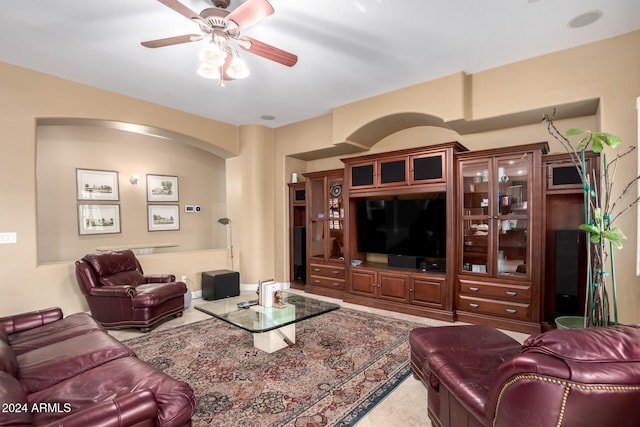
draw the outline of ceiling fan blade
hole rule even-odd
[[[236,25],[239,31],[242,31],[259,21],[269,16],[274,13],[274,10],[270,3],[266,0],[248,0],[242,4],[228,15],[226,18],[227,23],[232,23]]]
[[[238,39],[238,43],[241,48],[249,52],[281,64],[290,67],[294,66],[297,62],[298,56],[270,45],[246,36]]]
[[[187,34],[178,36],[141,42],[141,45],[148,48],[155,48],[174,45],[179,44],[202,40],[203,36],[198,34]]]
[[[176,0],[157,0],[161,3],[184,16],[189,19],[203,25],[208,26],[207,22],[197,13]]]

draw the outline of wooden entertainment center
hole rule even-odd
[[[530,333],[548,328],[555,314],[558,294],[554,272],[555,241],[550,238],[557,230],[574,229],[581,223],[580,202],[581,188],[568,168],[572,166],[565,155],[547,155],[547,142],[471,152],[456,141],[430,146],[342,159],[346,168],[304,174],[304,195],[306,271],[306,283],[296,283],[308,292],[339,298],[348,302],[449,321],[457,320]],[[562,198],[572,201],[558,220],[548,206],[559,208]],[[292,213],[299,229],[301,220],[292,208],[303,203],[291,199]],[[564,176],[554,182],[557,167]],[[291,191],[301,190],[298,183]],[[407,217],[413,218],[409,229]]]

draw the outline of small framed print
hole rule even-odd
[[[116,204],[78,204],[78,219],[79,235],[109,234],[121,232],[120,219],[120,206]]]
[[[180,229],[179,214],[179,205],[148,205],[148,231],[157,231],[178,230]]]
[[[147,174],[147,202],[164,202],[171,201],[175,202],[179,201],[178,186],[178,176],[158,175],[151,175]]]
[[[107,201],[119,201],[118,171],[82,169],[76,169],[77,193],[77,200]]]

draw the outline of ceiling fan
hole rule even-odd
[[[274,9],[267,0],[248,0],[231,12],[226,10],[231,0],[211,0],[214,6],[203,10],[198,14],[178,1],[174,0],[157,0],[161,3],[189,19],[199,25],[202,34],[188,34],[141,42],[142,46],[149,48],[155,48],[199,41],[206,41],[199,56],[201,63],[197,74],[207,78],[218,79],[218,84],[224,86],[223,81],[243,78],[249,75],[249,70],[239,56],[236,45],[246,51],[289,67],[294,66],[297,62],[297,56],[293,54],[247,36],[240,36],[240,32],[274,13]]]

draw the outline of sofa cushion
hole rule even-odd
[[[125,271],[114,274],[108,276],[104,276],[99,278],[99,282],[103,285],[108,286],[117,286],[126,285],[137,286],[146,282],[145,277],[139,271],[135,270]]]
[[[104,331],[104,328],[90,316],[85,313],[77,313],[39,327],[12,334],[8,336],[8,340],[15,354],[19,355],[25,352],[76,336],[92,332],[98,330]]]
[[[132,302],[133,308],[141,308],[157,306],[158,305],[173,298],[182,297],[185,293],[187,291],[186,284],[182,282],[174,282],[172,283],[153,283],[141,285],[136,288],[137,295],[133,298]]]
[[[4,341],[2,342],[8,343],[8,335],[3,326],[0,325],[0,341]]]
[[[64,380],[114,359],[122,357],[135,357],[134,352],[103,331],[94,331],[94,332],[74,337],[26,352],[17,357],[19,365],[18,378],[28,394],[44,389]]]
[[[125,357],[108,362],[40,391],[30,395],[29,400],[36,402],[68,402],[71,406],[71,412],[81,411],[97,402],[107,401],[129,393],[147,389],[153,391],[158,407],[157,427],[187,426],[195,410],[195,399],[193,391],[187,383],[174,379],[160,370],[136,358],[130,357]],[[35,424],[48,424],[57,420],[67,414],[41,412],[34,415]]]
[[[134,253],[130,250],[124,250],[93,254],[84,255],[83,260],[90,264],[98,277],[108,276],[125,271],[133,271],[138,269],[138,263]]]
[[[0,402],[4,405],[11,405],[2,408],[0,412],[0,426],[33,426],[33,420],[30,412],[26,393],[17,379],[7,373],[0,371]]]
[[[18,362],[15,354],[10,345],[2,340],[0,340],[0,370],[11,375],[15,377],[18,371]]]
[[[558,329],[530,337],[526,340],[523,346],[523,352],[537,352],[575,361],[600,363],[613,361],[640,362],[640,327],[618,325],[618,326],[565,329]]]
[[[428,370],[424,370],[424,363],[430,354],[435,351],[445,351],[451,349],[491,349],[495,350],[506,349],[520,349],[520,344],[515,340],[497,329],[482,325],[461,325],[462,326],[426,327],[418,327],[410,331],[409,340],[411,351],[411,361],[414,369],[419,371],[415,373],[426,382],[431,380]],[[438,384],[432,384],[436,389]]]

